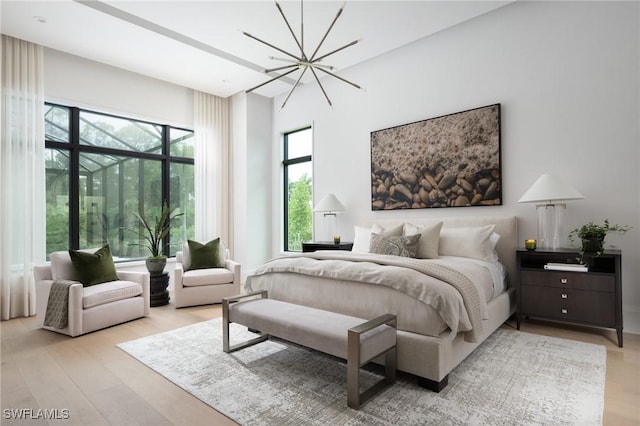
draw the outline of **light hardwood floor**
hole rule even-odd
[[[219,305],[178,309],[170,305],[152,308],[151,316],[75,338],[71,338],[36,328],[35,318],[24,318],[1,322],[1,399],[2,413],[0,425],[58,424],[65,425],[235,425],[232,421],[146,367],[116,347],[118,343],[203,321],[222,314]],[[600,344],[607,347],[607,366],[605,396],[604,424],[613,426],[640,425],[640,335],[625,334],[625,348],[617,348],[614,332],[541,322],[527,321],[521,327],[522,331]],[[57,421],[8,419],[6,409],[31,408],[36,415],[38,409],[58,409],[60,418],[65,416],[64,409],[69,410],[69,418]],[[502,327],[515,328],[515,323],[511,320]]]

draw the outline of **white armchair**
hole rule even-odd
[[[50,291],[54,280],[76,280],[75,274],[71,259],[67,250],[51,253],[51,261],[49,265],[35,266],[34,273],[36,290],[37,320],[38,327],[75,337],[87,333],[148,315],[150,311],[150,280],[148,272],[137,272],[116,270],[119,280],[85,287],[79,283],[71,285],[69,289],[68,308],[68,322],[66,327],[60,329],[44,325]]]
[[[223,268],[213,268],[189,270],[190,262],[189,248],[188,243],[183,243],[183,250],[176,253],[176,265],[174,271],[174,300],[176,308],[217,303],[221,303],[222,298],[241,294],[241,264],[230,259],[229,249],[220,248],[224,256]]]

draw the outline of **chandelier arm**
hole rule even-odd
[[[275,2],[276,6],[281,15],[284,20],[286,25],[294,39],[300,50],[302,58],[306,58],[304,53],[303,46],[299,40],[298,39],[291,27],[280,5],[276,0]]]
[[[252,88],[246,90],[245,93],[249,93],[265,85],[281,78],[295,71],[296,71],[297,67],[283,74],[277,76]]]
[[[272,72],[286,69],[295,67],[299,67],[300,66],[296,63],[294,64],[292,64],[279,67],[276,68],[266,69],[263,71],[267,74],[268,74]]]
[[[330,65],[320,64],[316,62],[320,62],[317,60],[312,63],[313,62],[306,61],[306,62],[299,59],[293,60],[293,59],[270,56],[269,55],[269,59],[278,61],[287,62],[289,63],[298,65],[303,64],[312,65],[317,67],[321,67],[329,69],[334,69],[336,68]]]
[[[359,89],[362,87],[345,79],[331,72],[321,68],[317,68],[318,70],[323,72],[336,78],[355,87]]]
[[[321,64],[314,63],[310,63],[310,67],[311,66],[315,68],[322,68],[330,70],[332,70],[336,69],[334,66]]]
[[[308,67],[304,67],[304,68],[301,73],[296,82],[289,92],[281,107],[281,109],[284,108],[284,107],[292,94],[299,84]]]
[[[269,59],[274,60],[292,63],[299,64],[300,60],[300,58],[293,59],[270,56],[269,55]]]
[[[268,46],[281,52],[297,60],[299,60],[299,58],[293,54],[275,46],[250,34],[246,32],[243,32],[244,35],[253,39]]]
[[[314,63],[323,59],[333,54],[345,49],[358,43],[363,39],[359,39],[351,42],[330,52],[323,55],[316,59],[309,61]]]
[[[311,70],[314,76],[316,81],[321,89],[321,90],[325,97],[329,105],[332,106],[332,103],[329,98],[317,75],[314,69],[314,67],[311,67]]]
[[[344,8],[344,3],[343,3],[336,15],[334,19],[325,33],[323,37],[316,48],[311,57],[310,62],[314,61],[315,56],[329,34],[338,18],[340,17]]]

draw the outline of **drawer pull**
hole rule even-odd
[[[562,299],[567,299],[568,297],[569,296],[565,293],[562,293],[561,296]]]
[[[561,310],[562,315],[563,314],[567,314],[568,312],[568,310],[563,308]]]
[[[566,284],[568,283],[568,279],[567,278],[563,278],[560,280],[562,284]]]

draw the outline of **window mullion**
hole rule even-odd
[[[170,134],[168,125],[162,125],[162,178],[162,190],[161,207],[166,200],[167,205],[171,208],[170,189],[170,164],[169,160],[170,148]],[[170,246],[170,232],[164,237],[162,251],[167,256],[169,256]]]
[[[80,249],[80,186],[80,164],[79,141],[79,108],[70,108],[70,143],[71,149],[70,156],[69,197],[68,204],[69,202],[70,227],[69,244],[72,249]]]

